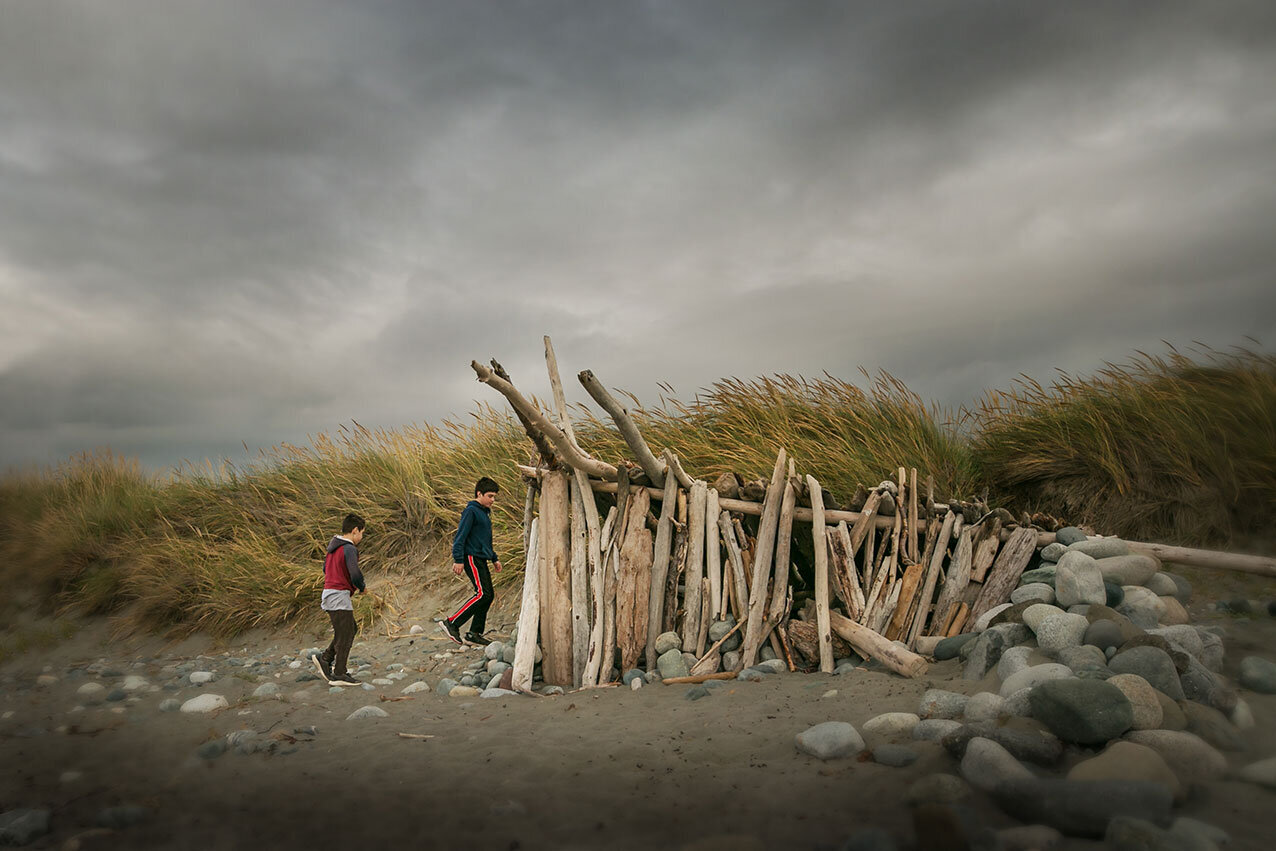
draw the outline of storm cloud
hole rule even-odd
[[[1163,343],[1270,346],[1276,329],[1276,8],[1267,3],[506,2],[52,1],[4,4],[0,55],[0,468],[52,461],[105,445],[159,468],[188,459],[231,457],[355,421],[384,428],[463,414],[496,395],[474,382],[468,361],[497,356],[529,391],[546,394],[540,337],[552,335],[564,373],[587,368],[650,401],[665,381],[686,398],[721,377],[887,369],[925,397],[959,405],[1024,373],[1046,380],[1056,368],[1082,373]]]

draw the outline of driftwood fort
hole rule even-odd
[[[1059,522],[1045,515],[1013,517],[1007,510],[972,501],[937,501],[929,476],[901,466],[873,489],[861,487],[844,508],[827,504],[819,481],[801,472],[780,448],[769,480],[744,481],[738,474],[723,474],[711,483],[694,478],[669,448],[655,454],[626,410],[590,370],[578,373],[580,384],[613,421],[633,456],[617,466],[592,456],[575,438],[550,338],[544,340],[554,410],[550,415],[519,391],[499,363],[471,365],[480,380],[506,397],[536,448],[538,465],[518,467],[527,484],[524,518],[525,573],[511,682],[514,689],[530,693],[538,648],[544,682],[571,688],[612,684],[619,671],[687,668],[687,676],[664,676],[665,683],[734,677],[767,655],[793,670],[834,671],[834,660],[855,652],[901,675],[915,678],[927,670],[926,656],[940,639],[958,634],[1007,601],[1037,552],[1054,541]],[[1133,550],[1180,563],[1276,575],[1276,560],[1128,541]]]

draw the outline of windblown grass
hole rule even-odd
[[[1276,499],[1276,357],[1241,349],[1228,354],[1206,349],[1197,360],[1172,349],[1164,358],[1140,353],[1129,365],[1109,365],[1093,377],[1081,378],[1063,374],[1047,388],[1025,377],[1012,391],[989,392],[978,408],[972,451],[981,475],[1001,498],[1020,508],[1040,509],[1133,538],[1200,544],[1220,544],[1267,528]]]
[[[867,390],[829,376],[814,380],[785,376],[716,382],[689,402],[667,399],[648,409],[633,401],[630,409],[654,450],[671,447],[694,475],[711,480],[722,472],[766,479],[780,447],[844,502],[860,484],[874,485],[903,465],[933,476],[939,499],[989,492],[992,503],[1045,512],[1100,529],[1146,539],[1203,544],[1264,532],[1276,495],[1276,358],[1244,351],[1192,359],[1173,351],[1163,359],[1143,355],[1128,366],[1111,366],[1089,379],[1064,376],[1047,388],[1026,378],[1012,390],[989,393],[974,412],[931,406],[889,375],[866,376]],[[374,593],[387,582],[430,584],[446,576],[451,532],[478,476],[493,475],[505,489],[495,508],[496,549],[510,569],[495,578],[506,583],[522,573],[522,488],[511,466],[531,460],[533,448],[512,416],[483,405],[465,422],[378,432],[354,426],[299,447],[281,444],[247,467],[185,468],[163,478],[149,476],[134,462],[108,454],[80,456],[55,469],[0,479],[0,580],[32,585],[59,610],[112,614],[120,631],[200,629],[225,636],[254,626],[273,627],[316,619],[324,547],[348,510],[363,514],[371,524],[360,553]],[[616,430],[586,409],[576,410],[578,439],[591,453],[616,463],[629,454]],[[381,606],[381,596],[357,598],[357,614],[366,625]]]

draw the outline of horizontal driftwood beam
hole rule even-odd
[[[1276,558],[1126,540],[1132,550],[1154,556],[1163,561],[1201,568],[1244,572],[1276,578]],[[756,516],[761,516],[762,503],[719,497],[719,505],[722,510]],[[861,517],[860,512],[826,509],[824,513],[826,525],[836,525],[844,520],[852,524]],[[614,482],[606,482],[591,478],[590,483],[593,490],[606,493],[615,493],[617,486]],[[1035,547],[1040,548],[1055,542],[1055,533],[1039,531]],[[813,517],[811,508],[797,507],[794,514],[795,520],[811,522]],[[892,528],[894,518],[879,516],[873,518],[876,529]],[[539,476],[539,468],[523,465],[516,465],[521,474],[531,477]],[[652,499],[663,499],[663,491],[648,487]],[[1000,535],[1002,541],[1008,540],[1012,532],[1004,529]],[[946,506],[936,505],[936,511],[946,511]]]

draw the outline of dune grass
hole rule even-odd
[[[1245,351],[1140,358],[1085,378],[1063,376],[1047,388],[1026,378],[1010,390],[990,392],[974,410],[949,410],[927,403],[889,375],[865,376],[866,389],[827,375],[815,380],[785,376],[716,382],[687,402],[667,398],[647,409],[632,400],[631,411],[654,449],[673,448],[694,475],[710,480],[725,471],[765,479],[781,446],[840,499],[892,475],[900,464],[933,476],[939,499],[989,493],[992,503],[1047,513],[1132,537],[1192,544],[1221,543],[1266,530],[1266,514],[1276,502],[1276,358]],[[83,455],[53,469],[0,478],[0,579],[32,587],[58,611],[110,614],[121,631],[207,631],[218,635],[316,620],[323,551],[347,510],[359,512],[370,522],[360,555],[375,594],[358,598],[356,613],[365,625],[375,618],[392,583],[432,583],[446,577],[451,532],[478,476],[493,475],[505,488],[494,509],[495,545],[509,569],[497,581],[517,580],[522,568],[521,525],[523,489],[511,466],[531,461],[534,450],[511,414],[483,405],[466,421],[374,432],[355,425],[302,446],[279,445],[246,467],[184,468],[162,478],[146,474],[135,462],[109,454]],[[616,463],[628,454],[618,433],[589,410],[574,410],[579,441],[593,454]]]

